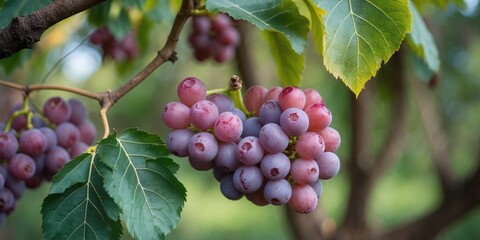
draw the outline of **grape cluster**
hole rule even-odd
[[[96,29],[90,37],[90,42],[96,45],[100,45],[103,51],[103,58],[109,57],[114,60],[118,61],[122,61],[129,60],[135,58],[138,54],[138,49],[135,38],[133,32],[130,32],[121,40],[116,39],[106,27]]]
[[[190,165],[195,169],[202,171],[213,169],[214,176],[220,183],[220,190],[225,197],[232,200],[238,200],[244,196],[253,203],[261,206],[269,204],[276,205],[288,204],[295,212],[308,213],[315,209],[322,192],[322,180],[330,179],[338,173],[340,166],[339,157],[334,153],[340,145],[340,137],[339,132],[329,126],[332,120],[332,116],[319,93],[312,89],[302,90],[296,87],[275,88],[267,89],[261,86],[253,86],[246,91],[243,100],[248,111],[249,119],[243,112],[236,108],[232,99],[225,95],[219,94],[207,95],[204,83],[196,78],[190,77],[185,79],[179,84],[177,93],[180,101],[167,103],[163,112],[163,120],[166,126],[173,130],[167,136],[166,144],[171,153],[180,157],[188,157]]]
[[[38,188],[44,181],[48,181],[72,158],[86,151],[95,142],[97,133],[95,127],[88,117],[88,113],[83,103],[76,99],[65,100],[59,97],[52,97],[45,102],[42,113],[33,115],[33,111],[29,110],[29,114],[14,115],[21,106],[14,110],[9,120],[10,124],[0,123],[0,225],[6,217],[16,209],[16,201],[22,197],[25,188]]]
[[[204,15],[193,17],[192,24],[192,31],[189,36],[189,42],[194,49],[194,56],[199,61],[203,61],[211,57],[219,63],[225,62],[231,60],[235,55],[235,49],[238,45],[240,41],[240,36],[237,29],[233,25],[232,19],[227,14],[215,14],[217,15],[209,16]]]

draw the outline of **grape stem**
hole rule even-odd
[[[227,95],[231,98],[234,103],[235,107],[239,108],[242,112],[244,112],[247,116],[251,116],[251,114],[245,106],[243,99],[241,90],[242,88],[242,82],[238,76],[237,75],[233,75],[230,80],[229,82],[229,86],[225,88],[221,88],[209,90],[207,91],[207,95],[218,94],[223,94]]]
[[[23,91],[26,97],[31,92],[43,90],[56,90],[69,92],[96,100],[101,104],[100,115],[103,123],[104,131],[104,138],[109,136],[110,132],[107,114],[108,110],[120,99],[146,79],[151,73],[164,63],[168,61],[174,63],[177,59],[175,50],[179,39],[180,34],[186,22],[195,10],[194,5],[194,0],[183,0],[181,7],[176,16],[168,37],[166,42],[160,51],[159,50],[155,58],[144,68],[130,80],[126,82],[114,91],[109,90],[105,92],[94,92],[72,87],[57,85],[36,84],[30,85],[22,85],[14,83],[8,81],[0,80],[0,85]],[[9,120],[10,124],[6,126],[10,127],[11,123]],[[22,115],[27,113],[18,113]]]

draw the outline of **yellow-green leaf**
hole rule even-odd
[[[316,49],[319,54],[323,55],[323,41],[325,30],[324,26],[323,17],[326,13],[323,9],[319,8],[313,1],[314,0],[304,0],[304,2],[308,9],[310,14],[310,25],[313,43]]]

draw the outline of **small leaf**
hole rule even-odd
[[[259,28],[263,30],[275,31],[284,34],[289,40],[296,53],[303,53],[308,32],[308,20],[300,14],[295,4],[289,0],[265,0],[261,1],[253,0],[207,0],[206,3],[207,10],[214,12],[224,12],[236,19],[242,19],[250,22]]]
[[[435,72],[439,69],[440,62],[438,54],[438,50],[436,46],[433,38],[424,21],[419,13],[416,8],[410,0],[409,5],[412,12],[413,18],[412,32],[408,36],[408,42],[410,46],[417,55],[425,61],[430,69]]]
[[[120,11],[120,14],[115,19],[111,19],[107,22],[107,26],[109,30],[116,39],[120,40],[124,39],[127,34],[131,31],[131,27],[130,20],[128,15],[128,11],[124,8]]]
[[[285,86],[299,86],[302,80],[303,71],[305,66],[305,53],[297,54],[291,47],[287,39],[281,34],[277,32],[263,31],[263,35],[269,45],[272,54],[275,61],[278,75],[284,87]]]
[[[114,203],[112,198],[108,195],[103,187],[103,180],[99,170],[100,163],[96,154],[82,154],[65,165],[59,172],[53,180],[49,195],[45,198],[42,208],[43,223],[42,226],[46,240],[47,239],[119,239],[122,231],[121,225],[119,221],[119,207]]]
[[[407,0],[386,1],[384,0],[317,0],[318,5],[328,12],[325,18],[325,23],[326,35],[324,45],[324,63],[328,71],[332,73],[336,78],[341,78],[344,83],[357,95],[361,92],[366,82],[375,75],[383,62],[387,62],[394,52],[398,50],[407,32],[411,30],[412,19]]]
[[[34,1],[28,0],[8,0],[4,2],[3,6],[0,10],[0,30],[7,26],[13,17],[22,16],[28,15],[41,8],[51,3],[51,0],[38,0]]]
[[[98,27],[102,27],[106,25],[109,20],[109,16],[111,5],[111,1],[106,1],[104,2],[99,4],[91,8],[88,12],[88,19],[89,23],[93,25]]]
[[[172,23],[174,19],[174,15],[170,6],[170,1],[166,0],[146,0],[146,4],[145,9],[146,13],[145,16],[152,20],[156,22],[159,22]]]
[[[123,6],[136,7],[140,9],[142,9],[145,3],[145,0],[120,0],[121,5]]]
[[[164,239],[166,234],[176,227],[185,199],[185,188],[175,177],[172,170],[176,171],[178,166],[166,157],[168,153],[163,141],[157,136],[134,129],[128,129],[118,136],[112,135],[100,142],[97,148],[103,162],[111,169],[104,174],[105,181],[104,185],[108,192],[122,210],[122,216],[130,232],[135,239]]]
[[[326,13],[323,9],[319,8],[314,2],[313,4],[313,0],[304,0],[304,2],[308,9],[311,17],[310,18],[310,26],[314,45],[317,51],[320,55],[323,55],[323,41],[325,33],[323,18],[323,17]]]

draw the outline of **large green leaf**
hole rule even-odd
[[[400,46],[407,32],[411,30],[412,19],[407,0],[397,0],[393,1],[377,0],[316,0],[320,7],[327,11],[325,21],[326,35],[324,45],[324,63],[326,67],[335,77],[339,78],[358,96],[367,81],[376,74],[382,63],[387,61]]]
[[[67,164],[55,177],[49,193],[42,206],[43,223],[42,227],[46,239],[119,239],[122,229],[119,219],[119,209],[110,196],[108,195],[103,187],[103,180],[99,169],[102,165],[98,160],[98,156],[94,154],[84,154],[77,157]]]
[[[277,73],[284,87],[285,86],[297,86],[301,83],[303,72],[305,65],[305,53],[298,54],[292,49],[290,47],[288,40],[284,35],[277,32],[263,31],[263,35],[269,45],[271,52],[276,64]]]
[[[171,159],[166,158],[167,150],[162,140],[157,136],[134,129],[130,129],[123,132],[118,136],[112,135],[100,142],[97,150],[101,157],[101,161],[111,169],[103,174],[105,181],[104,186],[122,210],[122,217],[134,239],[163,239],[177,224],[185,199],[185,188],[174,176],[177,166]]]
[[[416,8],[410,0],[409,2],[410,8],[412,12],[413,18],[412,32],[408,36],[408,42],[411,47],[418,56],[424,59],[431,71],[438,71],[440,63],[438,54],[438,50],[436,46],[433,38],[424,21],[419,13]]]
[[[36,1],[28,0],[8,0],[4,2],[3,6],[0,10],[0,29],[6,27],[13,17],[26,15],[30,14],[39,9],[45,6],[51,2],[51,0],[34,0]]]
[[[209,11],[216,12],[225,12],[236,19],[242,19],[251,22],[260,29],[279,32],[285,35],[289,40],[293,49],[298,53],[303,52],[308,32],[308,20],[300,14],[295,4],[290,0],[264,0],[260,1],[254,0],[206,0],[206,6]]]
[[[127,34],[131,31],[131,25],[127,9],[123,7],[118,16],[112,19],[111,19],[107,22],[107,26],[109,30],[116,39],[124,39]]]
[[[326,13],[323,9],[319,8],[313,1],[314,0],[304,0],[304,2],[308,9],[310,14],[310,26],[314,45],[316,49],[319,54],[323,55],[323,41],[325,34],[325,30],[324,26],[323,17]]]

